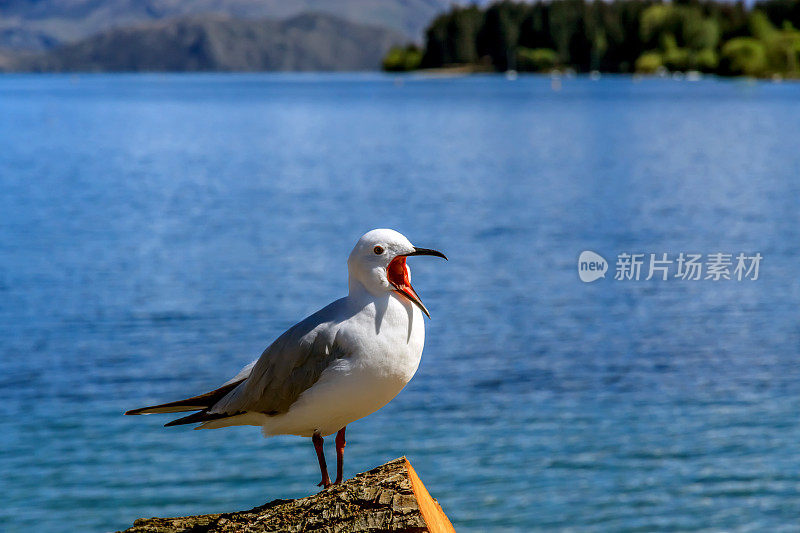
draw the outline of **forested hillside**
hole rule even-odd
[[[471,65],[495,70],[546,71],[558,68],[571,68],[581,71],[623,72],[696,71],[730,75],[799,77],[800,70],[800,0],[768,0],[748,9],[741,3],[696,0],[666,3],[647,0],[586,1],[582,0],[555,0],[550,2],[527,3],[504,1],[485,7],[454,7],[447,13],[435,18],[427,29],[424,50],[412,46],[392,49],[383,61],[385,70],[407,70],[458,65]]]

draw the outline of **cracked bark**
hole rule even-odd
[[[138,519],[125,533],[214,533],[299,532],[352,533],[390,531],[414,533],[420,532],[443,533],[455,531],[436,501],[432,499],[406,458],[401,457],[314,495],[294,500],[276,500],[248,511],[183,517]]]

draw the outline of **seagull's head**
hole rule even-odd
[[[348,268],[351,281],[356,280],[375,296],[393,291],[407,298],[416,305],[429,317],[431,316],[410,284],[410,270],[406,262],[406,257],[418,255],[430,255],[447,259],[443,253],[430,249],[415,247],[402,233],[389,229],[375,229],[363,235],[356,244],[348,259]]]

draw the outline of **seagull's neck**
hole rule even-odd
[[[359,307],[362,307],[368,304],[373,303],[377,304],[380,301],[384,301],[390,297],[390,292],[383,290],[376,294],[375,292],[369,290],[366,285],[351,274],[349,277],[349,289],[348,300]]]
[[[424,324],[422,312],[406,298],[399,296],[394,292],[382,291],[378,294],[373,294],[357,277],[350,275],[349,280],[349,293],[347,298],[348,306],[354,311],[368,310],[366,314],[375,318],[375,332],[389,332],[394,330],[403,343],[407,343],[415,335],[420,354],[424,340]]]
[[[362,283],[354,276],[350,273],[348,281],[349,291],[349,298],[354,300],[369,299],[374,299],[374,295],[372,295]]]

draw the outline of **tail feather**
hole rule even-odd
[[[135,409],[126,412],[125,415],[134,415],[183,412],[204,410],[210,408],[245,380],[246,378],[225,385],[208,393],[186,399],[152,406]],[[170,423],[166,425],[178,425]]]
[[[227,414],[225,413],[210,413],[204,410],[172,421],[164,425],[167,427],[202,422],[206,422],[237,415],[242,413]]]

